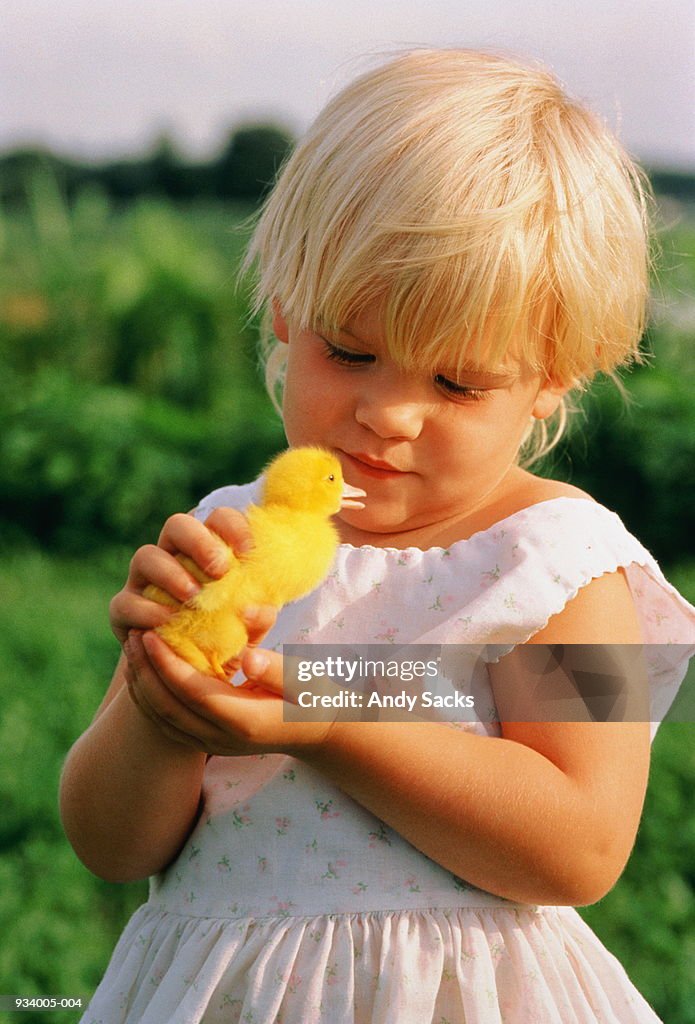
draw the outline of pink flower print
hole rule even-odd
[[[335,619],[334,625],[336,628],[341,629],[344,627],[344,618],[340,618],[336,620]]]
[[[447,548],[441,550],[441,556],[442,560],[446,559],[450,557],[451,557],[451,551]]]
[[[316,838],[314,838],[311,843],[305,844],[305,852],[308,854],[317,853],[318,849],[318,844]]]
[[[189,862],[199,856],[201,851],[200,847],[195,846],[195,844],[191,843],[191,847],[189,855]]]
[[[372,580],[371,587],[372,592],[379,593],[381,590],[384,581],[376,580]]]
[[[406,885],[410,892],[421,892],[421,889],[417,882],[416,878],[414,876],[410,876],[406,881]]]
[[[434,578],[433,574],[428,577],[422,580],[421,582],[426,585],[427,585],[431,584]]]
[[[437,595],[433,603],[429,607],[430,611],[431,610],[443,611],[443,608],[440,595]]]
[[[506,530],[500,529],[492,533],[492,537],[497,541],[503,539],[506,534]]]
[[[331,811],[331,807],[333,803],[332,799],[326,802],[318,800],[315,801],[315,805],[320,812],[321,819],[324,820],[339,817],[341,812]]]
[[[232,816],[232,822],[235,828],[240,829],[244,827],[247,827],[252,824],[252,820],[247,813],[250,809],[250,805],[245,805],[241,810],[241,812],[235,810]]]
[[[397,565],[407,565],[412,559],[412,553],[406,550],[402,550],[399,554],[397,561]]]
[[[287,769],[283,774],[283,778],[288,781],[293,782],[296,780],[296,771],[293,769]]]
[[[231,863],[229,858],[226,854],[217,862],[217,868],[219,872],[224,872],[222,871],[231,872]]]
[[[295,993],[299,987],[302,983],[302,976],[295,971],[290,974],[287,984],[288,989],[291,993]]]
[[[306,640],[311,633],[311,629],[308,627],[302,627],[298,632],[298,636],[299,642]]]
[[[376,846],[377,842],[382,842],[389,846],[392,845],[391,839],[386,830],[386,827],[380,823],[378,831],[373,831],[369,833],[369,837],[372,841],[368,844],[373,850]]]
[[[396,638],[399,631],[397,627],[388,627],[387,629],[380,633],[374,635],[374,639],[383,641],[391,644],[395,643]]]
[[[276,831],[278,835],[287,835],[287,830],[291,822],[291,819],[287,817],[277,817],[275,820],[276,827]]]
[[[332,964],[328,965],[326,969],[327,983],[329,985],[333,985],[337,984],[339,980],[338,975],[338,965],[336,961]]]
[[[257,859],[257,866],[260,873],[266,873],[268,866],[268,862],[267,857],[263,856],[259,856]]]
[[[367,884],[360,881],[357,885],[352,888],[352,893],[356,895],[366,892],[368,887]]]

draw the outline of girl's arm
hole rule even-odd
[[[65,831],[78,856],[91,871],[108,881],[121,882],[136,880],[157,872],[170,862],[183,844],[197,816],[205,758],[204,754],[169,738],[143,714],[130,697],[127,682],[127,660],[122,656],[103,705],[92,724],[71,749],[61,775],[60,808]]]
[[[156,634],[146,633],[134,643],[139,669],[134,689],[139,702],[161,729],[193,746],[222,756],[243,753],[284,752],[306,761],[440,865],[482,889],[522,903],[582,905],[596,901],[615,883],[631,851],[643,804],[649,764],[649,723],[502,723],[502,737],[482,737],[437,723],[289,722],[283,718],[283,659],[275,651],[246,651],[240,667],[258,688],[236,688],[193,671]],[[641,644],[641,635],[627,584],[618,572],[589,583],[533,640],[546,644]]]
[[[148,545],[135,552],[127,583],[110,604],[111,625],[124,650],[109,688],[91,726],[74,745],[65,762],[60,785],[60,808],[65,831],[78,856],[92,872],[110,881],[128,881],[143,878],[164,868],[182,847],[198,815],[206,754],[200,744],[192,746],[152,721],[146,706],[134,700],[139,675],[138,642],[132,631],[148,630],[166,621],[173,611],[142,596],[143,589],[152,582],[179,601],[184,601],[200,588],[174,555],[179,551],[191,557],[209,576],[221,576],[226,569],[229,553],[216,542],[215,533],[237,551],[251,538],[247,522],[239,512],[218,509],[204,525],[188,515],[176,515],[166,522],[157,546]],[[258,637],[267,629],[267,621],[259,627]]]
[[[365,723],[336,722],[323,745],[294,752],[442,866],[476,886],[517,902],[554,905],[582,905],[598,901],[616,882],[632,849],[646,790],[649,759],[649,722],[503,723],[501,738],[484,737],[435,724]],[[623,575],[617,572],[589,583],[532,641],[545,644],[642,643],[634,607]]]

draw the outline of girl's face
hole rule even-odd
[[[514,461],[531,417],[544,418],[556,410],[564,391],[511,363],[493,372],[470,371],[458,376],[444,365],[436,375],[402,370],[388,355],[378,310],[367,310],[334,336],[298,328],[276,309],[273,328],[279,340],[289,345],[283,411],[285,430],[290,446],[314,444],[330,448],[340,460],[346,481],[367,491],[364,510],[345,510],[339,515],[342,540],[356,543],[407,545],[435,536],[509,494],[523,474]]]

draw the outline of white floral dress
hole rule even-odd
[[[83,1024],[518,1024],[620,1024],[656,1022],[657,1017],[629,981],[624,970],[572,908],[518,905],[477,889],[449,873],[301,761],[279,755],[208,760],[200,819],[177,860],[151,882],[150,900],[136,912],[121,937],[104,978],[83,1018]],[[695,646],[695,611],[665,580],[654,560],[611,511],[586,499],[557,498],[534,505],[447,549],[393,549],[340,547],[328,579],[315,593],[283,610],[265,644],[300,643],[521,643],[534,634],[591,579],[624,566],[648,644],[675,645],[651,665],[652,719],[658,722],[673,699]],[[259,493],[254,485],[219,489],[202,502],[197,513],[203,520],[216,505],[244,508]],[[487,735],[499,735],[498,725],[481,720],[465,726]]]

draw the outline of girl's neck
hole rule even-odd
[[[374,532],[361,530],[357,527],[341,521],[337,523],[341,542],[350,544],[355,547],[368,546],[402,549],[414,546],[423,550],[433,547],[448,547],[457,541],[464,540],[481,531],[487,529],[508,516],[534,503],[552,495],[545,486],[554,482],[541,479],[515,466],[513,471],[509,473],[503,488],[496,489],[494,494],[486,496],[473,508],[454,512],[451,516],[432,522],[389,532]]]

